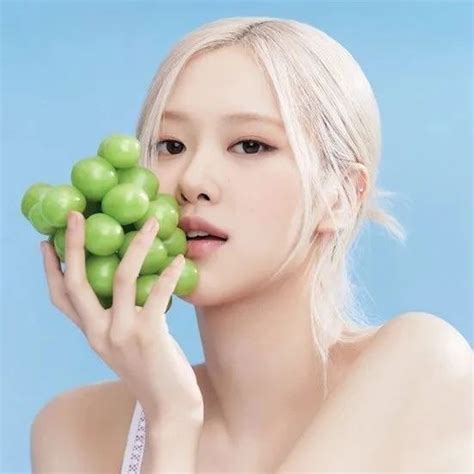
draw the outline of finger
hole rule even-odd
[[[181,254],[174,258],[171,264],[167,266],[153,286],[145,304],[142,310],[152,317],[164,314],[170,298],[172,295],[180,276],[185,263],[185,257]]]
[[[112,324],[116,327],[124,327],[133,323],[133,319],[136,296],[136,282],[144,260],[150,249],[159,228],[159,224],[155,217],[151,217],[133,238],[114,275],[113,294],[113,319]]]
[[[87,279],[85,265],[85,229],[84,218],[82,214],[78,212],[70,212],[68,216],[68,223],[66,231],[65,248],[65,255],[66,269],[64,273],[64,280],[67,293],[82,322],[86,335],[94,327],[98,320],[98,314],[105,312]]]
[[[64,279],[59,259],[54,250],[51,243],[47,241],[43,241],[42,246],[43,264],[47,279],[49,294],[52,303],[81,329],[82,329],[79,316],[72,305],[70,300],[65,290]]]

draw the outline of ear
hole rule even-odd
[[[333,219],[328,212],[323,216],[315,230],[316,233],[333,233],[343,228],[348,225],[352,212],[352,217],[357,213],[367,189],[369,181],[368,173],[366,167],[361,163],[353,163],[350,164],[344,175],[344,179],[350,184],[345,186],[349,193],[356,196],[353,208],[350,213],[346,206],[342,206],[342,200],[345,196],[341,197],[335,186],[333,191],[329,196],[329,201],[333,214]]]

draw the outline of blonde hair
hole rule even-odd
[[[196,54],[238,44],[252,54],[276,94],[289,142],[300,174],[304,204],[301,227],[296,237],[301,236],[272,280],[276,279],[303,247],[307,246],[314,231],[314,224],[324,212],[333,217],[328,197],[336,190],[341,200],[340,204],[352,217],[344,228],[337,231],[314,247],[312,254],[315,263],[311,268],[311,319],[315,348],[319,354],[325,374],[323,399],[327,396],[327,368],[330,346],[338,341],[353,342],[366,335],[371,326],[355,296],[348,272],[351,262],[348,257],[349,251],[365,220],[372,219],[404,243],[406,236],[403,228],[395,218],[381,206],[379,198],[393,197],[394,193],[374,188],[381,150],[381,130],[379,110],[371,87],[361,68],[349,52],[330,36],[310,25],[293,20],[268,17],[234,17],[221,19],[202,25],[176,43],[159,68],[149,88],[138,122],[136,134],[142,145],[142,166],[149,166],[152,139],[161,121],[161,115],[175,81],[185,65]],[[357,189],[354,181],[345,179],[346,173],[354,166],[365,166],[369,178],[358,212],[354,212]]]

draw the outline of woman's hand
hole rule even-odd
[[[160,420],[166,418],[194,416],[200,418],[203,414],[203,400],[194,372],[185,355],[169,332],[164,311],[175,288],[183,267],[184,257],[178,256],[159,276],[143,308],[135,306],[136,280],[145,257],[149,250],[159,228],[159,222],[154,218],[149,219],[132,240],[115,273],[113,287],[113,305],[108,309],[103,308],[87,279],[85,265],[85,228],[83,214],[70,212],[66,234],[65,255],[66,268],[64,272],[50,242],[42,241],[44,263],[51,302],[77,325],[85,335],[91,347],[120,377],[129,388],[143,407],[147,420]]]

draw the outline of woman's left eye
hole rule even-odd
[[[250,146],[243,146],[244,151],[245,150],[251,150],[250,153],[244,153],[247,154],[256,154],[258,151],[258,147],[262,147],[264,149],[263,153],[272,151],[276,148],[256,140],[242,140],[233,145],[233,147],[242,143],[243,144],[250,144]],[[254,150],[256,151],[251,151]]]

